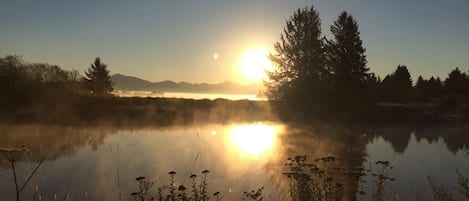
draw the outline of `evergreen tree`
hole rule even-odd
[[[430,98],[435,98],[440,97],[443,93],[443,84],[440,78],[438,76],[436,79],[432,76],[429,80],[428,82],[429,86],[429,93]]]
[[[350,96],[356,97],[357,93],[363,92],[367,81],[369,68],[366,67],[367,62],[365,53],[365,49],[360,38],[360,32],[358,29],[358,25],[355,19],[345,11],[340,14],[338,18],[331,27],[331,31],[334,37],[334,40],[329,40],[327,44],[328,56],[328,63],[333,73],[336,88],[338,89],[340,94],[351,93]]]
[[[440,78],[437,77],[436,79],[432,76],[430,79],[426,80],[421,77],[423,76],[419,76],[415,86],[414,88],[417,100],[424,101],[430,101],[435,98],[442,96],[443,86],[440,79]]]
[[[367,95],[371,100],[376,101],[378,98],[379,100],[380,88],[381,82],[382,82],[379,76],[375,76],[377,75],[374,73],[369,73],[365,81],[365,85],[368,93],[367,94]]]
[[[321,37],[321,24],[319,16],[313,6],[309,8],[298,9],[287,22],[283,32],[280,37],[280,41],[274,44],[275,53],[271,54],[270,58],[274,66],[274,70],[268,73],[269,79],[266,83],[269,99],[274,100],[282,107],[293,112],[311,112],[323,96],[324,92],[328,87],[327,82],[330,76],[329,71],[325,64],[325,58],[324,43]]]
[[[416,100],[423,101],[425,101],[429,99],[429,81],[425,80],[422,76],[419,76],[416,83],[414,90],[415,92],[415,96]]]
[[[98,95],[102,95],[109,94],[113,89],[113,84],[111,80],[111,78],[109,74],[110,73],[107,69],[107,65],[103,63],[101,63],[101,61],[99,57],[97,57],[94,62],[85,72],[86,77],[85,80],[87,87],[91,94]]]
[[[417,80],[415,88],[416,87],[417,88],[426,86],[424,85],[427,84],[427,81],[423,79],[423,78],[420,74]]]
[[[412,81],[410,73],[405,65],[398,65],[398,66],[393,75],[394,83],[395,87],[399,89],[406,90],[410,90],[412,87]]]
[[[383,80],[381,90],[383,94],[381,96],[383,101],[389,101],[406,102],[412,99],[412,81],[410,73],[405,65],[398,65],[397,69],[390,75],[387,75]]]
[[[460,71],[458,67],[452,71],[450,73],[448,77],[445,81],[445,89],[446,93],[453,95],[468,96],[469,96],[468,75],[467,77],[466,73]]]

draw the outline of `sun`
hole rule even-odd
[[[266,78],[267,78],[266,71],[268,71],[272,70],[272,64],[268,58],[267,59],[267,54],[268,54],[266,50],[261,48],[256,48],[250,50],[246,52],[241,61],[239,67],[244,80],[251,82],[256,82],[261,81]]]

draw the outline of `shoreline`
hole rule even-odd
[[[326,116],[303,116],[288,114],[294,117],[289,119],[280,118],[281,114],[277,114],[270,101],[257,100],[199,99],[152,97],[83,96],[70,97],[65,100],[44,101],[48,98],[41,98],[43,101],[35,101],[26,106],[11,110],[6,109],[0,110],[0,123],[26,123],[97,126],[102,125],[130,127],[152,126],[161,127],[177,125],[187,125],[205,123],[219,123],[224,124],[228,123],[270,121],[277,121],[289,124],[338,124],[359,125],[413,124],[420,125],[469,125],[469,107],[460,107],[456,109],[441,108],[437,106],[422,103],[408,104],[395,104],[383,103],[369,106],[365,110],[353,113],[345,113],[338,117],[334,117],[333,111]]]

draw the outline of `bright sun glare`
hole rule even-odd
[[[247,125],[243,126],[235,126],[232,130],[231,135],[231,139],[232,143],[238,147],[242,151],[249,154],[258,155],[272,148],[274,145],[276,134],[276,127],[272,126],[264,125]]]
[[[261,48],[256,48],[250,50],[246,52],[240,63],[240,69],[245,80],[252,82],[255,82],[260,81],[266,78],[266,74],[265,71],[268,70],[266,71],[272,70],[272,64],[268,58],[267,57],[267,51]]]

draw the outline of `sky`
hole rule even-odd
[[[433,75],[445,78],[450,71],[457,67],[466,72],[469,70],[469,0],[283,0],[103,0],[0,0],[0,57],[13,54],[22,56],[25,61],[54,64],[68,70],[73,69],[83,73],[96,57],[100,57],[112,74],[117,73],[134,76],[151,81],[160,81],[164,80],[217,83],[229,80],[244,83],[250,82],[244,79],[239,67],[244,54],[257,47],[273,52],[273,45],[279,38],[285,24],[296,9],[313,5],[321,16],[323,35],[330,37],[330,26],[342,11],[347,11],[357,19],[366,53],[370,70],[383,78],[387,74],[392,73],[399,64],[407,65],[415,81],[419,74],[427,78]]]

